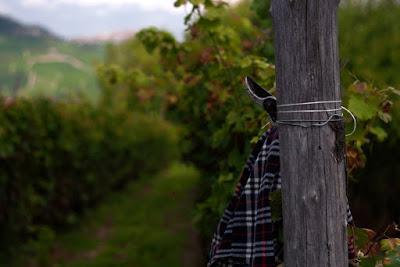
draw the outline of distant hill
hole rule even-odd
[[[73,94],[83,94],[92,98],[96,98],[98,90],[94,68],[95,64],[102,61],[103,58],[104,48],[102,44],[79,44],[75,42],[69,42],[59,37],[42,27],[23,24],[7,16],[0,15],[0,92],[3,94],[32,96],[42,94],[57,97],[64,97]]]
[[[0,35],[7,35],[25,37],[40,38],[59,39],[55,35],[51,33],[43,27],[31,25],[25,25],[18,22],[12,18],[0,14]]]

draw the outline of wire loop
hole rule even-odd
[[[343,111],[339,114],[335,113],[330,115],[326,120],[320,119],[322,120],[315,119],[311,120],[303,119],[292,119],[282,120],[278,119],[275,123],[285,125],[296,126],[305,128],[314,127],[321,127],[326,125],[330,122],[335,121],[343,121]],[[278,111],[278,114],[291,113],[327,113],[340,111],[344,110],[352,117],[353,123],[353,127],[352,131],[348,134],[345,135],[348,136],[352,135],[356,130],[357,126],[357,122],[356,118],[352,112],[348,109],[341,105],[340,108],[322,109],[308,109],[292,110],[288,110]],[[310,105],[323,104],[337,104],[342,102],[339,100],[333,100],[329,101],[320,101],[297,103],[285,104],[277,105],[277,107],[289,107]],[[265,125],[262,127],[265,128],[269,123]]]

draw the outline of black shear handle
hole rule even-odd
[[[277,103],[276,98],[265,89],[256,82],[251,77],[247,76],[245,78],[245,82],[247,90],[248,93],[254,102],[259,105],[263,107],[265,111],[269,114],[271,120],[275,122],[277,118]]]

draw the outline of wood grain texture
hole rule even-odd
[[[281,169],[283,193],[284,239],[285,267],[347,267],[346,206],[344,150],[343,122],[335,122],[322,127],[304,128],[293,126],[279,125],[281,153]],[[272,0],[271,13],[273,19],[275,35],[276,67],[277,76],[276,80],[278,104],[283,104],[327,100],[341,100],[340,87],[337,27],[336,14],[339,0]],[[300,114],[285,114],[285,119],[327,119],[327,114],[315,113]],[[341,104],[323,104],[316,106],[308,106],[299,108],[339,108]]]

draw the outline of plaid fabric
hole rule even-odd
[[[225,211],[218,225],[212,241],[209,257],[208,267],[274,267],[281,263],[283,257],[282,246],[278,241],[277,235],[279,227],[282,227],[282,221],[273,222],[271,216],[270,199],[268,194],[281,188],[279,149],[279,144],[277,128],[273,127],[262,135],[256,144],[244,167],[233,197]],[[354,241],[351,237],[349,240],[349,258],[355,258],[354,245]],[[347,210],[347,218],[348,224],[352,224],[353,220],[349,207]]]

